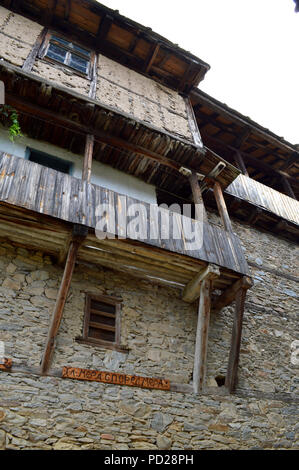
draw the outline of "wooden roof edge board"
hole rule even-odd
[[[197,88],[193,88],[190,97],[194,99],[202,100],[212,107],[218,110],[222,113],[225,113],[229,118],[237,121],[237,123],[241,124],[247,127],[252,128],[264,138],[267,139],[276,145],[278,145],[289,151],[294,152],[298,155],[298,161],[299,159],[299,151],[296,144],[292,144],[284,139],[283,137],[278,136],[274,133],[268,129],[262,126],[248,117],[235,110],[224,103],[209,95],[201,90]]]
[[[1,59],[0,66],[0,72],[2,67],[11,73],[15,73],[23,77],[49,87],[77,99],[87,105],[95,105],[109,112],[137,123],[152,131],[157,132],[173,139],[178,142],[200,151],[204,154],[204,148],[201,146],[170,133],[153,125],[140,120],[131,115],[116,109],[97,100],[87,96],[85,96],[75,91],[71,90],[56,83],[41,77],[33,73],[25,71],[19,67],[11,64]]]
[[[134,32],[136,36],[141,36],[146,40],[154,44],[159,44],[164,48],[168,50],[175,56],[183,60],[188,68],[188,65],[193,65],[192,70],[186,77],[182,86],[183,91],[187,85],[189,92],[192,87],[197,85],[204,77],[206,72],[210,69],[210,65],[188,51],[183,49],[166,38],[156,33],[150,28],[142,25],[120,14],[117,10],[113,10],[101,4],[94,0],[81,0],[81,4],[86,5],[86,9],[92,12],[100,18],[107,16],[111,17],[114,24],[117,24],[125,30],[130,32]],[[50,12],[51,20],[49,19],[48,8],[41,3],[39,5],[39,10],[37,5],[27,1],[17,0],[19,1],[9,2],[2,1],[3,6],[17,13],[25,16],[46,26],[50,23],[54,24],[61,29],[61,24],[72,30],[74,34],[85,33],[86,37],[92,38],[96,41],[97,35],[87,29],[84,23],[78,25],[70,22],[63,16],[58,16],[56,11],[56,2],[53,2],[54,6]],[[119,48],[119,53],[120,57],[126,51]],[[173,74],[173,78],[180,79],[178,75]],[[74,9],[74,1],[72,7],[70,10]],[[198,73],[192,73],[197,69]],[[138,60],[138,55],[134,57]],[[113,46],[112,42],[108,42]]]

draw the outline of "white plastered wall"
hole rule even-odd
[[[115,169],[109,166],[93,160],[91,182],[95,184],[146,202],[153,203],[157,202],[155,186],[145,183],[137,178]],[[57,157],[69,161],[73,163],[71,175],[77,178],[81,178],[82,172],[83,156],[75,154],[45,142],[38,141],[27,137],[17,138],[13,144],[9,139],[8,131],[0,129],[0,151],[15,155],[22,158],[26,158],[26,148],[29,147]]]

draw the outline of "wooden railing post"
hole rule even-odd
[[[234,232],[233,231],[230,219],[225,201],[223,195],[222,189],[220,183],[216,181],[213,188],[216,201],[219,213],[225,230],[230,232]]]
[[[90,182],[91,176],[92,161],[94,144],[94,135],[91,134],[87,134],[86,139],[85,149],[83,165],[82,178],[83,181]]]

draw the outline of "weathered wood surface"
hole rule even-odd
[[[165,379],[151,378],[124,374],[113,372],[93,370],[69,367],[64,367],[62,373],[62,378],[68,378],[78,380],[93,381],[112,384],[119,385],[124,385],[134,387],[163,390],[170,391],[170,381]]]
[[[54,310],[49,328],[48,335],[42,360],[41,365],[41,373],[44,374],[48,371],[51,363],[52,355],[54,351],[55,341],[60,325],[67,297],[71,283],[73,273],[77,256],[78,250],[82,241],[84,238],[84,234],[78,233],[80,228],[74,227],[73,232],[72,240],[69,246],[68,254],[66,262],[63,276],[57,298]],[[84,226],[81,232],[83,232],[85,228]]]
[[[0,153],[0,201],[4,201],[8,204],[22,207],[38,213],[49,215],[62,220],[76,224],[81,224],[91,228],[95,228],[99,219],[96,214],[97,207],[102,203],[111,203],[116,208],[124,205],[129,206],[141,202],[134,199],[56,171],[21,158],[2,153]],[[150,204],[142,203],[147,213],[143,220],[148,233],[145,238],[136,238],[143,243],[224,267],[243,274],[247,274],[248,267],[239,240],[236,236],[208,223],[203,223],[203,232],[202,243],[195,243],[190,250],[188,243],[188,236],[185,232],[182,216],[173,212],[169,212],[171,227],[183,228],[184,236],[177,239],[175,237],[161,238],[161,234],[157,237],[150,236],[150,224],[153,231],[157,224],[155,220],[150,220]],[[191,233],[198,233],[198,222],[192,219],[187,220],[190,225]],[[122,220],[116,220],[116,226],[122,227]],[[128,233],[127,238],[134,239]],[[161,228],[158,223],[157,229]],[[103,232],[107,232],[105,227]]]
[[[299,202],[294,199],[244,175],[240,175],[226,188],[225,192],[232,195],[249,202],[257,206],[273,213],[289,221],[299,225]]]
[[[12,362],[13,362],[11,358],[4,358],[3,364],[1,361],[0,366],[0,371],[10,371],[10,370],[12,367]]]

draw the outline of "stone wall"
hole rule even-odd
[[[41,377],[36,374],[45,342],[50,315],[53,309],[62,272],[49,257],[12,246],[4,241],[0,247],[0,340],[5,341],[6,353],[23,372],[0,373],[0,447],[11,449],[27,448],[60,449],[64,448],[103,449],[209,449],[298,448],[298,367],[291,363],[291,344],[298,332],[298,284],[289,275],[296,276],[298,253],[296,245],[234,221],[234,229],[241,238],[247,258],[260,267],[252,269],[255,285],[247,295],[239,372],[239,386],[236,394],[229,397],[215,379],[225,375],[231,334],[232,306],[212,317],[209,338],[207,384],[209,388],[200,396],[187,394],[74,381],[53,376]],[[159,286],[105,269],[77,265],[58,337],[52,370],[60,370],[64,365],[167,378],[177,383],[191,384],[197,312],[196,303],[191,305],[182,302],[179,290]],[[126,354],[80,344],[74,339],[82,334],[84,291],[121,296],[123,300],[121,334],[121,344],[130,350]],[[218,218],[210,213],[209,218],[218,224]]]

